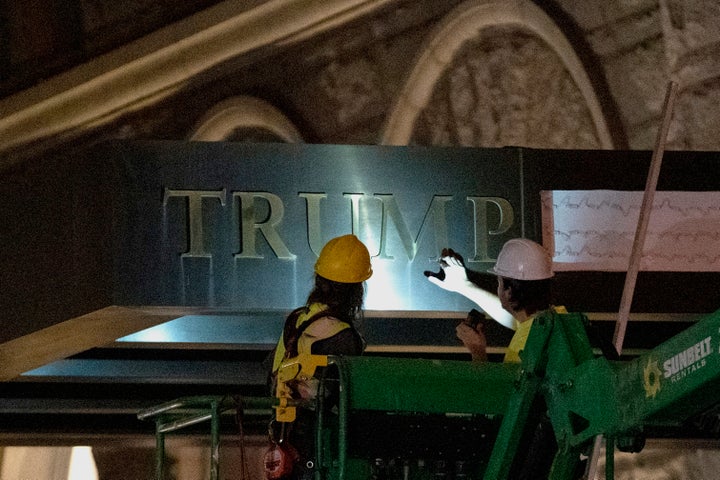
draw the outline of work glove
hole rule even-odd
[[[430,282],[448,291],[455,292],[459,292],[468,285],[469,280],[467,275],[462,256],[450,248],[444,248],[441,253],[441,257],[439,261],[440,267],[439,272],[425,271],[424,274]]]

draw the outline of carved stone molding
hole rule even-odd
[[[238,96],[224,100],[208,111],[189,135],[189,139],[195,141],[219,141],[231,139],[236,132],[243,129],[263,131],[279,140],[289,143],[299,143],[303,141],[301,135],[293,123],[279,110],[265,101],[250,96]]]
[[[273,45],[290,45],[359,17],[382,6],[392,0],[270,0],[249,11],[242,11],[236,2],[228,1],[182,22],[157,32],[142,40],[47,81],[37,87],[0,101],[0,153],[51,137],[72,137],[97,126],[106,124],[124,114],[140,110],[178,92],[191,79],[230,59]],[[1,162],[7,164],[14,160],[7,158]]]
[[[461,5],[442,22],[426,43],[387,121],[383,138],[384,144],[406,144],[412,142],[416,131],[424,129],[424,135],[430,135],[433,144],[449,144],[490,147],[509,144],[538,147],[591,148],[613,148],[613,143],[599,102],[587,74],[569,42],[549,17],[531,2],[520,0],[510,2],[475,0]],[[556,129],[569,127],[570,131],[558,137]]]

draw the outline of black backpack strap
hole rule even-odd
[[[297,321],[300,315],[308,312],[308,307],[300,307],[289,314],[286,320],[283,332],[283,336],[285,348],[285,358],[292,358],[298,355],[297,347],[299,339],[304,331],[316,320],[329,315],[328,310],[322,310],[306,320],[299,326],[297,326]]]

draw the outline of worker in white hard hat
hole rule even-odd
[[[534,318],[543,311],[552,308],[565,314],[565,308],[551,306],[551,291],[553,274],[551,256],[541,245],[528,239],[519,238],[507,241],[498,256],[496,263],[488,272],[497,276],[498,286],[496,295],[482,288],[469,278],[468,273],[475,277],[480,273],[466,269],[462,257],[451,249],[443,249],[441,256],[441,271],[437,273],[425,272],[430,281],[446,290],[459,293],[475,303],[497,322],[515,331],[504,357],[504,362],[521,362],[520,354],[526,343]],[[539,480],[546,479],[557,448],[551,424],[545,415],[541,412],[531,436],[523,441],[523,449],[526,454],[523,461],[513,466],[510,477],[519,480]],[[457,336],[469,350],[474,361],[487,361],[486,340],[481,323],[476,326],[461,322],[456,328]]]
[[[474,302],[487,314],[500,324],[515,331],[504,358],[504,362],[520,362],[519,352],[523,349],[535,316],[539,313],[551,307],[552,276],[553,277],[551,256],[543,246],[529,239],[517,238],[506,242],[500,252],[496,262],[489,272],[497,276],[498,283],[497,294],[487,291],[468,278],[468,273],[472,271],[466,269],[462,257],[451,249],[444,249],[441,256],[441,271],[436,274],[426,272],[428,280],[446,290],[459,293]],[[456,328],[456,334],[471,353],[473,360],[480,361],[487,360],[486,341],[482,325],[472,326],[466,323],[460,323]],[[564,313],[563,307],[553,307],[560,311]]]

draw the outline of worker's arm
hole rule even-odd
[[[429,281],[448,291],[459,293],[479,306],[483,311],[500,324],[511,329],[515,330],[515,321],[512,315],[503,308],[499,298],[494,294],[483,289],[468,279],[465,267],[461,259],[451,255],[452,256],[443,256],[441,260],[441,267],[444,273],[444,277],[433,275],[426,275]]]

